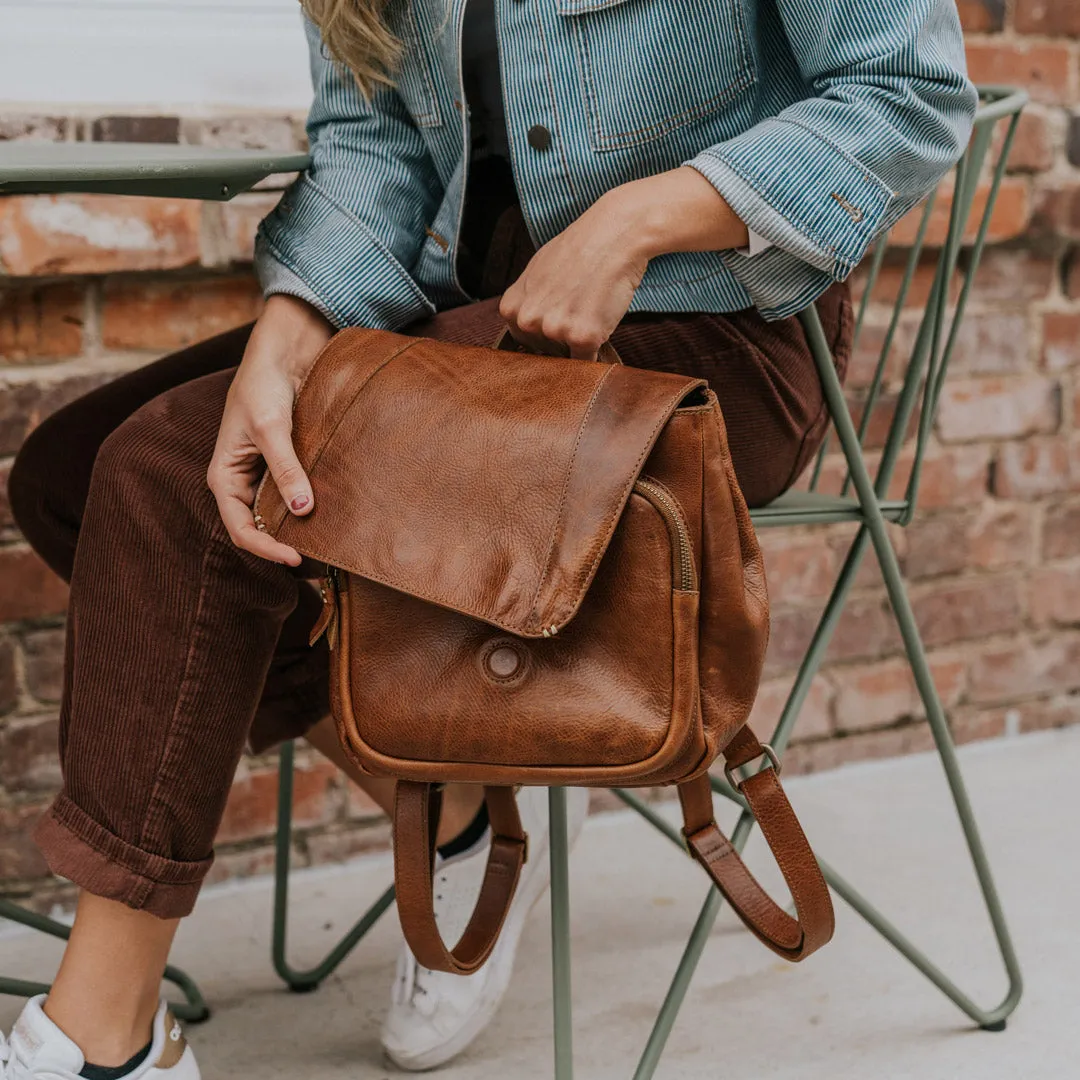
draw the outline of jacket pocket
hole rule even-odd
[[[747,29],[743,0],[555,0],[558,13],[569,22],[588,114],[592,147],[599,151],[623,149],[652,141],[721,109],[756,83],[756,65]]]
[[[432,54],[434,46],[433,37],[438,29],[422,24],[411,1],[403,3],[395,3],[387,9],[385,17],[389,27],[401,41],[403,49],[400,65],[394,76],[396,90],[406,106],[415,124],[422,129],[441,126],[442,120],[435,80],[435,66]]]

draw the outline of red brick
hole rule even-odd
[[[785,772],[794,775],[826,771],[848,764],[931,750],[934,744],[928,725],[923,721],[898,727],[865,732],[831,739],[797,744],[789,748],[784,759]]]
[[[883,349],[888,328],[887,322],[866,321],[852,354],[845,379],[845,386],[849,391],[867,388],[873,379]],[[902,319],[894,334],[888,359],[883,373],[886,386],[902,375],[911,358],[913,341],[918,328],[917,321]]]
[[[0,201],[0,264],[9,275],[38,276],[65,274],[100,274],[124,271],[172,269],[196,264],[199,260],[200,204],[194,201],[93,195],[13,196]]]
[[[899,298],[909,259],[909,251],[894,248],[887,256],[879,272],[871,298],[871,306],[877,306],[891,313]],[[938,252],[929,252],[922,255],[905,298],[905,307],[921,313],[925,308],[930,296],[937,270]],[[851,280],[853,299],[857,302],[861,300],[867,281],[869,262],[857,269]],[[959,274],[954,274],[949,293],[954,300],[957,295],[962,282]]]
[[[1043,527],[1043,557],[1049,560],[1065,558],[1080,554],[1080,503],[1067,506],[1051,506],[1047,511]]]
[[[830,676],[837,685],[835,712],[837,730],[845,732],[860,731],[894,724],[903,719],[922,717],[925,712],[907,659],[895,659],[864,667],[847,667],[830,670]],[[948,708],[959,700],[964,690],[967,665],[963,659],[941,657],[931,661],[932,674],[944,706]]]
[[[252,263],[254,255],[254,240],[259,223],[273,210],[280,198],[279,193],[253,193],[236,199],[219,207],[220,217],[220,227],[217,238],[218,252],[216,263],[223,265]]]
[[[389,850],[391,846],[391,824],[385,819],[343,830],[335,829],[317,833],[309,837],[306,843],[312,862],[318,864],[341,862],[369,853]],[[388,885],[390,881],[389,866],[386,872]],[[343,923],[342,930],[346,928]]]
[[[839,621],[827,654],[829,660],[849,660],[874,658],[899,651],[901,644],[899,632],[890,610],[882,599],[849,599]]]
[[[1054,166],[1060,144],[1060,134],[1048,115],[1028,109],[1021,117],[1010,151],[1007,168],[1010,173],[1038,173],[1048,171]],[[995,162],[1002,151],[1007,129],[1005,125],[999,125],[995,135]]]
[[[61,776],[58,752],[59,727],[56,716],[36,716],[10,722],[0,730],[0,781],[9,793],[59,790]]]
[[[1055,380],[1033,375],[986,377],[947,380],[942,390],[937,421],[939,436],[946,442],[963,442],[983,439],[1014,438],[1037,433],[1049,433],[1056,430],[1060,421],[1060,386]]]
[[[66,585],[29,548],[14,546],[0,549],[0,623],[60,614],[66,610],[68,590]]]
[[[913,609],[926,646],[930,647],[1014,631],[1021,623],[1022,611],[1017,584],[1014,580],[994,577],[935,584],[932,591],[925,591],[912,598]]]
[[[837,568],[834,552],[820,533],[809,536],[796,536],[786,529],[763,530],[760,537],[770,595],[785,602],[827,597],[836,581]]]
[[[80,354],[83,344],[85,293],[81,286],[73,284],[56,285],[21,285],[0,289],[0,364],[19,364],[34,360],[67,358]]]
[[[1043,567],[1033,572],[1029,580],[1029,613],[1032,620],[1038,625],[1072,626],[1080,624],[1080,566],[1074,565],[1067,567]]]
[[[1031,302],[1047,297],[1053,289],[1057,275],[1057,261],[1053,254],[1027,246],[1023,247],[990,247],[984,250],[972,287],[972,299],[999,308],[1027,309]],[[961,256],[967,265],[966,255]]]
[[[347,794],[347,812],[350,818],[362,820],[385,817],[385,812],[364,790],[354,783],[348,782],[346,786]]]
[[[1072,312],[1047,312],[1043,318],[1044,328],[1043,365],[1050,371],[1058,372],[1080,365],[1080,313]]]
[[[199,117],[186,117],[181,120],[181,133],[182,141],[189,144],[227,148],[266,149],[281,151],[302,150],[304,143],[302,132],[292,117],[281,115],[255,115]]]
[[[955,350],[951,360],[950,372],[977,374],[1004,374],[1017,373],[1030,368],[1031,348],[1030,344],[1031,328],[1028,313],[1019,311],[992,311],[982,314],[968,314],[957,333]]]
[[[65,117],[55,117],[36,115],[21,115],[5,110],[4,116],[0,118],[0,141],[58,142],[66,140],[71,127],[70,121]]]
[[[1018,177],[1006,177],[1003,181],[995,204],[987,234],[990,243],[1001,243],[1018,238],[1026,232],[1031,220],[1032,211],[1028,180]],[[925,242],[930,248],[941,248],[947,236],[950,222],[952,200],[951,189],[948,183],[942,188],[932,211]],[[892,243],[901,246],[911,246],[916,239],[923,215],[923,206],[918,206],[897,223],[891,234]],[[986,211],[990,187],[985,184],[976,192],[965,237],[969,242],[975,239]]]
[[[829,736],[833,731],[831,712],[834,693],[831,685],[826,677],[819,675],[811,683],[809,691],[797,718],[793,738],[800,740]],[[794,680],[793,675],[781,678],[768,680],[761,685],[748,721],[762,739],[769,738],[779,720]]]
[[[989,483],[991,452],[986,444],[970,444],[944,448],[930,448],[924,457],[919,490],[919,507],[928,510],[964,506],[978,503],[986,496]]]
[[[1069,440],[1063,436],[1006,443],[1001,448],[992,472],[992,489],[998,497],[1032,499],[1079,488],[1080,481]]]
[[[1059,181],[1054,186],[1044,188],[1038,192],[1032,216],[1032,231],[1040,238],[1059,237],[1075,240],[1080,238],[1080,183]]]
[[[987,647],[974,660],[969,671],[969,698],[976,703],[991,704],[1072,691],[1080,688],[1080,635],[1058,634],[1037,644],[1027,639],[1015,640]]]
[[[978,569],[992,570],[1031,563],[1035,553],[1035,520],[1027,507],[1009,506],[988,502],[978,510],[969,523],[965,539],[970,565]]]
[[[913,580],[958,573],[966,567],[968,558],[967,539],[970,516],[963,513],[942,513],[928,516],[917,517],[907,530],[907,549],[903,564],[906,576]]]
[[[179,117],[150,115],[136,116],[117,115],[97,118],[92,122],[90,134],[93,142],[105,142],[167,144],[179,142],[180,122]]]
[[[1015,15],[1015,27],[1021,33],[1042,34],[1052,36],[1080,36],[1080,10],[1074,0],[1016,0]]]
[[[964,32],[973,33],[998,32],[1004,28],[1005,16],[1005,0],[959,0],[958,7]]]
[[[999,711],[977,711],[966,709],[949,716],[949,725],[955,744],[962,745],[983,740],[1003,737],[1006,733],[1006,724],[1005,715]]]
[[[102,301],[102,341],[107,348],[168,350],[181,348],[254,320],[261,308],[261,292],[253,278],[214,278],[182,282],[168,281],[113,280],[106,284]]]
[[[17,683],[15,645],[9,638],[0,638],[0,717],[9,712],[16,706],[18,699],[18,687]]]
[[[1073,69],[1072,52],[1066,44],[1025,42],[1007,44],[997,41],[968,41],[967,46],[969,76],[978,84],[1001,84],[1022,86],[1030,92],[1033,100],[1050,104],[1066,104],[1069,99],[1071,73]]]
[[[23,882],[47,876],[49,872],[43,857],[32,838],[32,831],[45,808],[43,805],[0,807],[0,881],[11,882]]]
[[[220,843],[240,842],[273,835],[276,830],[278,778],[277,769],[267,769],[241,774],[234,782],[218,837]],[[340,772],[327,760],[319,764],[297,767],[294,778],[294,804],[293,819],[295,827],[309,827],[328,821],[332,810],[331,791]]]
[[[66,636],[63,627],[36,631],[24,634],[22,640],[24,671],[27,689],[36,700],[46,703],[57,703],[61,699],[63,684],[65,640]]]
[[[1009,710],[1019,718],[1019,731],[1024,733],[1051,729],[1080,723],[1080,693],[1054,699],[1039,699],[1018,703]]]

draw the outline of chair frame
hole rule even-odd
[[[909,525],[916,507],[923,462],[944,380],[988,235],[989,225],[1027,94],[1008,87],[985,87],[970,146],[957,167],[947,236],[941,249],[932,288],[875,475],[871,475],[862,451],[872,409],[880,394],[896,331],[926,243],[936,195],[927,200],[859,425],[852,418],[816,308],[801,314],[835,433],[848,468],[839,496],[817,492],[827,446],[822,447],[807,492],[791,492],[751,515],[758,528],[849,522],[858,526],[837,581],[816,628],[770,741],[779,756],[784,752],[868,549],[873,548],[966,842],[1008,980],[1005,998],[988,1008],[979,1004],[824,859],[819,861],[829,886],[982,1030],[1003,1031],[1023,992],[1019,965],[958,762],[955,745],[933,678],[886,523]],[[287,959],[288,893],[291,854],[294,747],[290,742],[281,749],[272,954],[275,969],[291,991],[311,992],[337,968],[394,901],[394,888],[387,889],[320,963],[308,969],[293,968]],[[569,884],[565,789],[549,791],[554,1032],[554,1075],[557,1080],[573,1077]],[[723,901],[718,891],[710,887],[633,1076],[635,1080],[649,1080],[655,1072]],[[951,320],[949,316],[949,292],[995,131],[1001,123],[1008,125]],[[915,408],[919,407],[913,466],[902,499],[888,497]],[[630,791],[615,789],[618,796],[681,849],[683,836],[647,803]],[[755,823],[740,794],[717,776],[712,789],[742,807],[731,841],[742,850]],[[0,915],[65,938],[69,928],[0,900]],[[857,321],[858,336],[889,245],[887,234],[876,244]],[[170,968],[167,977],[181,987],[188,1001],[185,1014],[209,1015],[200,992],[186,975]],[[0,993],[33,994],[46,987],[0,978]]]

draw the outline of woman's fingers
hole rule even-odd
[[[242,493],[214,490],[221,518],[234,544],[242,549],[267,560],[292,566],[300,566],[301,555],[292,548],[279,542],[268,534],[259,530],[254,523],[251,506]]]
[[[294,515],[303,516],[311,512],[314,505],[313,495],[310,482],[297,457],[292,441],[290,422],[283,417],[273,417],[263,422],[254,424],[252,436],[285,503]]]

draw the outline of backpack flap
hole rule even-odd
[[[315,509],[306,517],[291,516],[272,482],[263,482],[255,502],[259,520],[275,537],[309,557],[527,638],[552,635],[573,618],[587,591],[646,458],[673,411],[705,382],[667,373],[444,343],[373,330],[349,329],[335,336],[316,362],[297,399],[293,442],[314,489]]]

